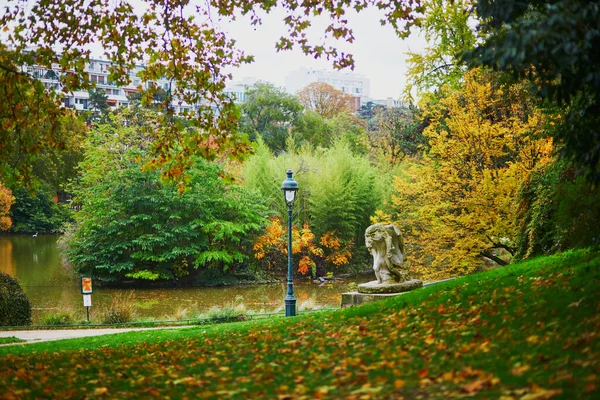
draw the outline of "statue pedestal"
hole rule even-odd
[[[371,302],[376,301],[382,300],[390,297],[402,295],[407,292],[400,293],[388,294],[365,294],[357,292],[345,292],[347,293],[342,293],[341,308],[345,308],[359,305]]]
[[[374,281],[359,285],[358,286],[358,292],[350,292],[342,293],[341,308],[346,308],[384,299],[395,296],[401,295],[409,291],[422,287],[423,285],[422,281],[414,279],[401,283],[381,284],[377,281]]]
[[[413,279],[404,282],[396,283],[379,283],[377,280],[366,283],[358,285],[358,292],[364,294],[392,294],[401,293],[413,290],[423,286],[422,280]]]

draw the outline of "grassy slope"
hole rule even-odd
[[[587,251],[578,251],[531,261],[422,289],[403,296],[342,311],[314,314],[295,318],[166,331],[156,331],[0,348],[0,393],[14,394],[18,397],[53,396],[62,398],[106,395],[114,397],[181,397],[248,398],[274,397],[313,398],[447,398],[468,396],[511,399],[576,398],[598,398],[600,394],[600,288],[600,254]]]

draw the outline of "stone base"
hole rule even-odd
[[[357,292],[345,292],[347,293],[342,293],[341,308],[345,308],[359,305],[375,301],[382,300],[387,298],[401,295],[405,293],[383,294],[364,294]]]
[[[358,285],[358,292],[362,294],[394,294],[401,293],[413,290],[422,287],[423,285],[422,281],[415,279],[399,283],[386,283],[382,284],[377,281],[373,281],[366,283]]]

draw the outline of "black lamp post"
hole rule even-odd
[[[288,208],[288,266],[287,289],[287,294],[284,299],[285,305],[286,316],[296,316],[296,300],[293,294],[293,282],[292,259],[292,210],[298,188],[298,184],[292,178],[292,170],[287,170],[287,179],[283,181],[282,186],[285,201]]]

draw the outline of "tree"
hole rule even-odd
[[[404,156],[415,156],[425,146],[427,141],[422,132],[423,128],[419,123],[418,110],[416,107],[403,107],[384,107],[377,110],[373,120],[376,124],[375,130],[369,132],[368,136],[371,148],[381,153],[390,164],[395,164],[403,160]]]
[[[299,120],[292,132],[294,140],[301,146],[306,145],[312,146],[316,148],[329,148],[342,138],[349,143],[354,153],[361,154],[366,154],[368,150],[367,138],[365,131],[365,122],[351,114],[346,113],[342,113],[330,118],[325,118],[319,114],[313,111],[306,111]]]
[[[405,92],[408,98],[412,98],[411,92],[414,86],[417,90],[417,94],[441,88],[445,84],[457,87],[467,69],[467,65],[462,58],[463,53],[473,49],[478,38],[477,33],[473,27],[477,21],[474,11],[474,0],[426,0],[423,2],[424,16],[416,24],[425,35],[428,46],[422,53],[409,52],[407,62],[408,66],[407,81]]]
[[[13,190],[15,201],[11,208],[11,215],[13,223],[11,230],[12,232],[31,233],[35,232],[46,233],[55,233],[64,231],[64,225],[71,219],[70,211],[67,204],[57,204],[55,201],[55,192],[52,192],[48,184],[42,183],[36,187],[35,193],[31,193],[26,187],[18,187]]]
[[[3,104],[0,108],[0,174],[7,185],[16,180],[30,186],[32,175],[32,166],[37,157],[43,153],[65,150],[70,136],[65,134],[64,123],[73,115],[72,111],[61,107],[55,96],[54,88],[47,91],[42,82],[20,71],[20,58],[19,54],[7,48],[4,43],[0,43],[0,94]]]
[[[240,132],[247,133],[253,141],[259,134],[271,150],[277,153],[285,150],[285,142],[293,127],[298,121],[301,116],[302,106],[295,97],[288,94],[281,88],[276,87],[268,83],[257,83],[247,91],[247,101],[241,106],[242,114],[240,122]]]
[[[12,225],[12,221],[10,217],[10,208],[14,201],[14,197],[9,189],[2,185],[2,182],[0,182],[0,231],[5,231],[9,229]]]
[[[351,111],[354,98],[350,95],[336,89],[332,86],[323,82],[313,82],[301,90],[297,95],[300,102],[306,110],[314,111],[325,118],[331,118],[343,113]]]
[[[67,255],[78,271],[108,280],[193,280],[196,272],[202,269],[213,268],[222,272],[233,269],[252,255],[252,236],[264,223],[265,208],[257,197],[237,187],[228,186],[219,176],[223,171],[218,165],[196,157],[190,160],[188,189],[180,194],[175,184],[162,181],[158,170],[142,171],[144,160],[152,143],[151,137],[144,130],[148,125],[123,124],[128,111],[121,114],[111,115],[108,123],[99,125],[92,133],[86,144],[85,158],[81,165],[82,177],[74,189],[75,203],[81,205],[81,210],[76,215],[76,224],[69,241]],[[146,109],[135,112],[151,112]]]
[[[592,182],[600,183],[600,53],[598,44],[600,40],[600,0],[513,0],[498,2],[487,0],[477,0],[477,12],[483,21],[480,30],[488,34],[484,42],[465,56],[472,64],[490,66],[498,70],[511,72],[520,78],[529,78],[536,83],[538,95],[566,112],[564,116],[552,131],[556,142],[562,145],[561,154],[569,158],[586,171]]]
[[[393,203],[396,210],[395,219],[409,238],[405,241],[412,244],[412,258],[418,262],[417,269],[432,278],[471,272],[485,259],[500,265],[505,265],[515,251],[518,228],[516,215],[518,190],[537,165],[547,159],[552,148],[551,143],[542,134],[546,119],[539,109],[532,106],[527,84],[501,86],[496,75],[473,69],[466,74],[461,89],[448,88],[439,102],[425,109],[432,123],[423,131],[429,141],[430,149],[423,163],[396,180]]]
[[[189,1],[171,2],[148,0],[134,6],[127,2],[95,2],[82,6],[80,0],[26,3],[14,0],[1,10],[0,25],[7,28],[3,42],[13,50],[0,60],[0,68],[9,80],[19,75],[31,87],[34,80],[21,70],[21,66],[41,65],[50,68],[54,63],[60,66],[64,92],[90,88],[85,67],[90,55],[89,44],[95,42],[103,48],[107,59],[112,62],[108,79],[120,86],[130,81],[129,70],[142,60],[148,60],[146,68],[139,76],[144,83],[163,78],[172,81],[172,97],[197,107],[187,115],[192,126],[198,129],[195,140],[181,141],[180,133],[187,128],[171,118],[173,111],[168,101],[161,105],[158,120],[166,128],[154,139],[153,156],[148,166],[171,166],[163,173],[166,178],[181,180],[190,155],[198,155],[209,160],[224,156],[235,158],[247,153],[251,149],[241,136],[233,135],[237,122],[234,103],[224,91],[229,76],[228,69],[253,60],[235,47],[234,42],[215,28],[214,18],[235,18],[236,14],[251,15],[253,24],[260,25],[259,10],[269,12],[279,4],[287,14],[284,20],[290,31],[275,44],[280,51],[299,46],[306,54],[331,59],[336,68],[353,66],[353,57],[330,45],[331,40],[353,41],[353,32],[347,25],[346,10],[361,10],[368,6],[376,7],[385,13],[382,23],[390,24],[399,34],[406,35],[421,11],[418,0],[372,0],[350,3],[345,0],[299,3],[293,0],[269,1],[213,1],[193,4]],[[330,21],[325,30],[322,43],[315,44],[308,40],[307,33],[312,15],[322,15]],[[18,127],[31,117],[22,113],[14,120],[15,103],[12,99],[6,102],[12,107],[9,116]],[[144,102],[150,105],[155,87],[151,87],[143,96]],[[51,93],[43,96],[47,104],[52,104],[57,95]],[[63,48],[61,55],[55,52],[53,46]],[[20,96],[12,92],[6,92],[11,97]],[[47,116],[46,109],[35,106]]]
[[[89,96],[88,103],[89,107],[92,111],[93,115],[93,119],[96,120],[107,113],[110,108],[108,102],[108,97],[105,91],[101,89],[92,89],[88,90]]]

